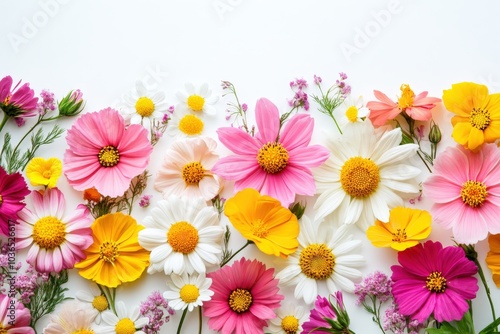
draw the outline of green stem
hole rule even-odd
[[[43,121],[43,116],[39,116],[39,118],[35,124],[31,127],[21,139],[15,147],[13,151],[12,156],[14,156],[18,149],[21,144],[34,129]]]
[[[222,267],[226,264],[240,252],[249,245],[254,243],[248,239],[247,241],[244,246],[243,246],[237,251],[233,254],[226,260],[220,264],[220,267]]]
[[[330,114],[330,115],[334,122],[337,128],[341,135],[342,134],[343,134],[341,129],[338,123],[333,115],[333,109],[331,113]]]
[[[382,333],[385,334],[385,332],[380,322],[380,314],[381,304],[380,302],[378,307],[377,308],[376,301],[376,297],[371,296],[370,298],[372,299],[373,307],[374,313],[375,311],[375,316],[376,322]]]
[[[426,167],[431,174],[432,172],[432,171],[428,165],[426,161],[422,156],[420,151],[417,151],[417,153],[419,157],[423,162]]]
[[[494,321],[496,320],[496,316],[493,302],[492,302],[490,290],[485,278],[484,273],[481,266],[477,258],[474,261],[478,268],[478,272],[485,289],[490,306],[492,315]],[[498,331],[498,327],[495,327],[495,331]]]
[[[0,133],[4,127],[6,123],[9,118],[9,116],[5,113],[4,112],[4,116],[1,123],[0,124]]]
[[[181,318],[177,331],[177,334],[180,334],[181,333],[181,329],[185,318],[187,313],[188,308],[186,307],[183,312]]]
[[[198,307],[199,319],[199,328],[198,333],[201,334],[202,332],[202,328],[203,324],[202,319],[202,311],[201,307]]]

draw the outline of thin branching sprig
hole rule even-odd
[[[254,126],[250,127],[247,120],[246,116],[246,112],[248,108],[246,103],[241,104],[237,94],[235,86],[231,82],[227,81],[222,81],[221,87],[225,92],[222,96],[230,95],[234,95],[235,102],[227,102],[228,107],[226,111],[227,112],[226,119],[227,120],[235,119],[232,124],[239,127],[252,136],[254,136],[255,128]]]

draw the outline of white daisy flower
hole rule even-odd
[[[168,105],[165,101],[165,96],[163,92],[149,92],[142,81],[137,81],[135,90],[124,96],[124,102],[120,108],[120,112],[126,121],[130,121],[131,124],[143,124],[144,119],[162,119],[164,114],[168,109]]]
[[[196,137],[202,135],[205,128],[205,124],[203,120],[199,115],[176,109],[169,120],[168,126],[166,130],[167,134],[173,137],[181,138],[190,137]]]
[[[319,224],[311,222],[308,217],[304,216],[301,219],[301,230],[298,238],[299,246],[296,252],[287,258],[288,266],[275,276],[280,280],[280,284],[286,286],[295,286],[294,296],[298,299],[302,298],[308,304],[312,304],[318,294],[318,281],[326,281],[329,292],[333,293],[339,289],[352,293],[354,289],[354,280],[359,280],[363,274],[355,268],[362,266],[365,262],[364,257],[358,254],[348,254],[362,243],[358,240],[352,240],[352,235],[348,233],[349,226],[344,225],[333,231],[332,225],[328,224],[319,229]]]
[[[363,122],[362,118],[366,118],[369,113],[369,109],[364,106],[363,100],[361,96],[356,99],[350,96],[334,111],[334,116],[342,130],[352,125],[357,125],[361,122]]]
[[[101,313],[109,309],[109,304],[107,298],[103,295],[99,289],[95,284],[90,284],[90,292],[86,291],[78,291],[75,296],[77,300],[87,305],[98,312],[95,321],[96,324],[100,324],[101,320]]]
[[[218,255],[221,251],[221,241],[224,231],[223,227],[219,223],[218,213],[213,207],[209,207],[202,198],[193,198],[170,196],[165,200],[159,201],[157,207],[152,209],[151,214],[143,220],[143,224],[146,228],[139,232],[139,244],[146,249],[151,251],[150,258],[151,263],[147,273],[151,274],[163,270],[167,276],[173,273],[180,275],[185,272],[189,274],[206,272],[206,265],[215,265],[219,263]]]
[[[178,92],[176,95],[180,102],[179,106],[177,108],[180,110],[191,112],[208,114],[209,115],[215,115],[216,111],[214,104],[215,105],[219,99],[219,96],[213,95],[207,83],[203,83],[199,88],[195,88],[195,86],[191,83],[185,83],[185,92]]]
[[[315,220],[320,220],[328,215],[332,214],[334,221],[344,224],[350,224],[357,223],[362,230],[366,230],[377,219],[384,222],[388,222],[390,209],[405,204],[401,196],[417,194],[419,190],[417,181],[415,177],[420,173],[420,169],[403,162],[415,156],[418,148],[417,144],[410,144],[400,145],[402,138],[402,134],[399,128],[384,132],[376,131],[369,120],[365,120],[360,126],[348,128],[340,138],[329,138],[325,145],[330,151],[330,156],[326,162],[313,171],[317,190],[320,195],[314,205],[314,209],[316,213]]]
[[[203,305],[203,302],[211,300],[211,296],[215,293],[209,289],[212,283],[212,278],[206,278],[205,274],[200,274],[188,275],[184,273],[180,276],[173,273],[167,280],[167,284],[172,291],[168,291],[164,292],[163,297],[169,301],[169,306],[176,310],[184,310],[187,308],[190,313],[195,307]]]
[[[302,333],[302,324],[308,320],[309,316],[309,311],[291,302],[289,303],[282,303],[282,306],[276,312],[277,318],[271,319],[266,332],[269,332],[275,334],[281,334]]]
[[[59,312],[50,316],[50,321],[46,328],[43,331],[44,334],[55,334],[94,333],[96,328],[93,322],[96,317],[98,312],[85,304],[75,300],[72,300],[63,302],[60,306]]]
[[[136,307],[131,310],[127,310],[124,302],[118,301],[115,306],[116,311],[116,315],[110,310],[103,312],[102,317],[102,325],[98,326],[96,333],[103,334],[146,334],[141,329],[149,323],[149,317],[141,317],[139,307]]]

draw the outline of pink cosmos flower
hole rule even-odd
[[[311,168],[321,165],[329,156],[328,150],[320,145],[309,146],[315,121],[309,115],[297,114],[292,117],[280,134],[280,117],[277,107],[269,100],[263,98],[257,101],[256,110],[256,123],[259,131],[254,138],[241,129],[231,127],[219,128],[217,132],[222,143],[236,155],[222,158],[215,165],[212,171],[226,179],[235,181],[235,192],[248,188],[253,188],[257,190],[263,195],[268,195],[281,201],[283,206],[287,206],[294,201],[296,194],[312,196],[316,190]]]
[[[428,93],[427,90],[417,95],[412,91],[409,85],[403,84],[400,88],[402,93],[397,102],[392,101],[388,96],[378,90],[374,90],[374,95],[380,101],[371,101],[367,103],[367,107],[370,109],[369,118],[375,126],[380,126],[385,124],[389,120],[396,118],[399,114],[403,112],[414,120],[427,121],[431,119],[432,115],[431,111],[441,99],[433,97],[427,97]]]
[[[213,280],[210,290],[215,293],[210,301],[203,303],[203,314],[209,318],[208,325],[212,330],[220,331],[224,334],[254,334],[263,333],[263,327],[267,325],[267,320],[277,317],[274,312],[280,305],[280,301],[284,299],[283,295],[279,294],[278,280],[273,278],[274,269],[267,269],[264,264],[256,260],[251,261],[243,258],[230,266],[226,265],[217,271],[206,275]]]
[[[124,120],[115,109],[108,108],[97,112],[85,114],[80,117],[68,132],[66,139],[69,146],[64,155],[65,174],[71,186],[80,191],[94,187],[104,196],[116,197],[123,195],[128,188],[132,179],[144,171],[149,161],[149,157],[152,151],[152,147],[148,139],[147,130],[139,124],[134,124],[126,128]]]
[[[29,87],[29,83],[26,83],[16,90],[21,81],[12,89],[13,80],[11,76],[5,76],[0,82],[0,109],[4,111],[7,116],[12,117],[16,117],[20,116],[25,117],[35,116],[36,114],[38,98],[34,96],[34,91]]]
[[[423,243],[398,253],[398,260],[400,264],[391,267],[393,273],[391,278],[394,283],[392,289],[395,300],[399,307],[400,313],[422,324],[432,313],[437,322],[460,320],[469,308],[467,301],[476,297],[476,293],[479,289],[475,275],[478,270],[476,265],[466,258],[464,250],[460,247],[452,246],[443,248],[440,242],[427,241],[424,245]]]
[[[2,329],[2,333],[9,334],[35,334],[34,329],[30,327],[30,323],[31,315],[29,309],[25,308],[23,304],[14,299],[9,298],[6,294],[0,294],[0,328]],[[12,309],[12,305],[14,306]]]
[[[327,297],[322,297],[318,295],[316,300],[314,309],[311,310],[309,320],[303,324],[303,333],[330,333],[326,331],[320,330],[318,328],[330,328],[330,325],[327,320],[336,320],[337,316],[331,305]]]
[[[17,247],[21,249],[31,246],[25,260],[40,272],[59,272],[64,269],[73,268],[75,263],[85,258],[84,250],[93,243],[92,231],[90,227],[92,223],[88,208],[84,205],[77,206],[76,210],[66,213],[66,204],[64,196],[58,188],[46,189],[43,195],[37,191],[33,191],[31,195],[33,202],[33,212],[25,207],[19,214],[19,219],[16,231]]]
[[[7,174],[5,170],[0,166],[0,234],[5,235],[9,235],[9,221],[15,221],[17,218],[17,213],[24,208],[25,204],[22,202],[24,199],[30,192],[27,187],[27,185],[23,177],[20,173]]]
[[[500,223],[498,219],[500,212],[500,151],[495,144],[485,144],[477,154],[460,146],[454,147],[449,147],[439,155],[434,164],[434,172],[423,184],[423,194],[434,203],[430,211],[436,222],[447,229],[452,229],[454,237],[457,243],[474,244],[486,238],[489,233],[495,234],[500,233]]]

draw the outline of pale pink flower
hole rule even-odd
[[[0,294],[0,328],[2,329],[2,333],[11,334],[17,334],[21,333],[26,334],[35,334],[34,329],[30,327],[30,321],[31,317],[30,310],[24,307],[24,305],[18,301],[10,298],[4,294]]]
[[[114,197],[121,196],[128,189],[132,179],[144,171],[148,164],[152,148],[148,138],[147,130],[139,124],[132,124],[126,128],[124,120],[115,109],[108,108],[97,112],[84,114],[79,118],[68,132],[66,139],[69,146],[64,155],[65,174],[71,186],[80,191],[94,187],[101,195]]]
[[[314,127],[314,120],[307,114],[296,114],[288,122],[280,134],[280,117],[277,107],[269,100],[262,98],[256,103],[256,123],[259,131],[254,138],[241,129],[232,127],[219,128],[217,132],[222,143],[236,155],[222,158],[215,165],[212,171],[226,179],[235,181],[235,192],[247,188],[254,188],[264,195],[268,195],[281,201],[283,206],[287,206],[294,201],[296,194],[311,196],[315,194],[316,190],[311,168],[321,165],[329,156],[328,150],[320,145],[309,145]]]
[[[37,191],[32,191],[31,198],[33,202],[32,210],[25,208],[18,214],[19,218],[16,230],[16,246],[20,249],[30,247],[25,260],[40,272],[59,272],[64,269],[73,268],[75,263],[85,258],[84,250],[93,243],[92,231],[90,227],[92,223],[88,208],[81,204],[74,210],[66,210],[66,204],[64,196],[58,188],[46,189],[43,195]]]
[[[452,229],[455,241],[459,243],[474,244],[486,238],[488,233],[495,234],[500,233],[500,223],[498,219],[500,212],[500,151],[495,144],[485,144],[477,154],[461,146],[449,147],[439,155],[434,164],[434,172],[423,184],[423,194],[434,204],[430,211],[435,221],[446,229]]]

